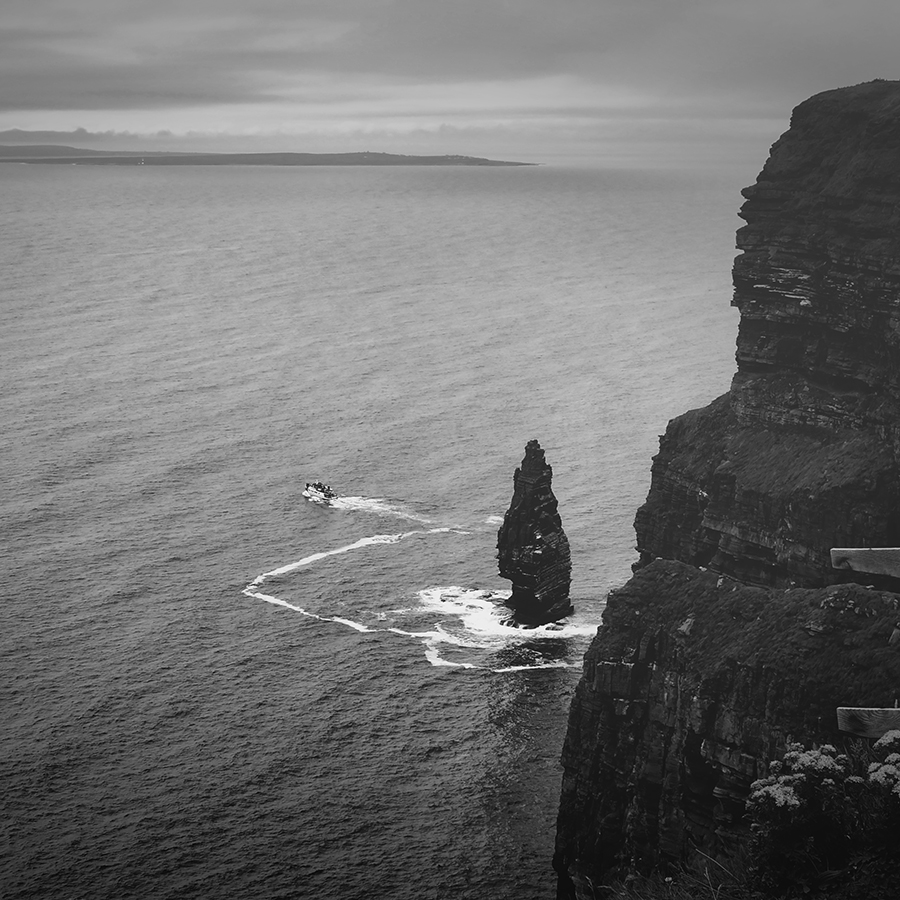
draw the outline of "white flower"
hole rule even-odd
[[[800,806],[801,802],[792,787],[784,784],[770,784],[762,787],[757,791],[755,791],[751,798],[754,803],[761,803],[767,801],[771,801],[775,806],[785,808],[796,808]]]
[[[900,769],[895,765],[890,764],[880,765],[875,764],[874,770],[870,765],[869,776],[869,781],[880,785],[892,787],[900,781]]]
[[[841,768],[833,757],[815,750],[812,750],[797,754],[794,763],[794,768],[822,772],[826,771],[833,772],[838,772]]]
[[[875,742],[874,747],[877,750],[885,750],[893,746],[900,748],[900,730],[895,729],[887,732]]]

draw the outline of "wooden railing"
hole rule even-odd
[[[863,573],[891,576],[900,578],[900,548],[832,548],[830,552],[832,565],[835,569],[847,569]],[[900,729],[900,711],[895,700],[895,708],[872,708],[838,707],[837,712],[838,729],[857,736],[878,739],[890,730]]]
[[[900,548],[832,548],[830,552],[832,566],[837,569],[848,569],[859,572],[892,576],[900,578]]]

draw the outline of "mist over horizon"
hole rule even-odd
[[[847,10],[834,5],[762,0],[751,7],[737,0],[605,0],[565,0],[550,10],[535,0],[464,0],[449,7],[429,0],[311,0],[289,4],[282,0],[198,2],[189,7],[124,0],[111,8],[102,0],[85,0],[74,13],[56,0],[11,0],[0,15],[0,128],[6,141],[88,142],[96,148],[223,152],[381,152],[426,155],[459,155],[538,162],[660,168],[735,167],[751,172],[787,125],[792,108],[814,93],[897,74],[895,37],[900,27],[900,8],[883,0],[863,0]]]
[[[0,133],[0,147],[48,145],[98,151],[235,154],[240,153],[290,153],[335,154],[368,152],[416,156],[459,156],[552,165],[648,169],[664,168],[744,170],[750,173],[760,156],[786,127],[786,122],[767,122],[730,153],[724,155],[718,146],[709,146],[687,135],[680,141],[671,143],[672,155],[660,155],[658,141],[628,142],[599,156],[588,147],[577,145],[569,147],[549,146],[542,152],[533,141],[490,141],[491,149],[485,149],[486,141],[478,141],[451,128],[443,129],[444,141],[437,140],[429,133],[418,133],[373,139],[370,135],[349,135],[341,139],[312,136],[269,134],[251,135],[199,133],[174,134],[167,131],[143,134],[124,131],[91,132],[84,128],[62,131],[9,129]]]

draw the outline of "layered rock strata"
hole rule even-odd
[[[560,898],[593,898],[595,886],[616,871],[647,870],[713,859],[730,866],[750,835],[742,810],[752,782],[765,774],[769,761],[782,756],[789,740],[840,743],[835,712],[837,705],[892,707],[900,684],[900,651],[890,641],[900,613],[898,595],[849,584],[819,589],[776,589],[749,586],[678,562],[658,560],[638,572],[624,587],[610,594],[601,627],[585,658],[584,671],[573,701],[563,755],[564,775],[554,864],[560,875]]]
[[[544,451],[536,440],[528,441],[521,466],[515,470],[513,498],[498,533],[499,575],[512,581],[512,594],[505,604],[513,610],[513,619],[518,624],[535,626],[550,623],[571,614],[574,610],[569,598],[571,575],[570,547],[558,511],[558,504],[551,487],[552,469],[545,459]]]
[[[800,105],[753,187],[746,189],[734,271],[734,303],[740,311],[736,372],[729,393],[670,422],[653,463],[649,496],[635,518],[639,558],[632,581],[611,595],[573,701],[563,756],[564,774],[555,859],[562,898],[592,898],[611,870],[728,859],[746,847],[748,832],[742,809],[751,784],[791,741],[838,743],[836,707],[893,706],[900,675],[896,579],[832,570],[829,548],[900,545],[900,82],[875,82],[818,95]]]
[[[774,146],[756,184],[743,191],[746,200],[739,214],[748,223],[738,231],[733,303],[741,312],[736,354],[738,369],[728,394],[669,423],[653,465],[650,493],[635,522],[641,565],[657,557],[682,559],[759,585],[829,584],[843,576],[831,569],[828,551],[831,546],[900,546],[900,110],[900,85],[896,82],[875,82],[817,95],[795,109],[790,128]]]

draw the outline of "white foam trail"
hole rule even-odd
[[[491,515],[485,519],[484,524],[491,525],[500,525],[504,522],[504,517],[497,515]]]
[[[413,535],[451,532],[456,530],[448,527],[425,530],[417,530],[395,534],[380,534],[363,538],[351,544],[313,554],[258,576],[241,592],[246,596],[293,610],[318,621],[331,622],[344,625],[360,632],[372,632],[378,630],[342,617],[326,617],[311,613],[301,607],[289,603],[277,597],[255,590],[271,578],[290,573],[325,558],[368,546],[382,544],[393,544]]]
[[[468,663],[458,663],[446,660],[441,657],[437,647],[431,646],[426,646],[425,654],[426,658],[431,665],[435,667],[452,667],[470,669],[485,668],[476,664]]]
[[[310,618],[325,622],[331,622],[341,624],[361,632],[369,632],[377,630],[341,617],[325,617],[309,612],[301,607],[289,603],[279,598],[259,592],[250,591],[249,587],[242,592],[246,596],[252,597],[272,604],[282,606],[290,609]]]
[[[383,498],[369,498],[360,496],[346,497],[339,497],[328,502],[332,508],[344,510],[368,512],[384,516],[389,516],[427,524],[432,521],[424,516],[409,512]]]
[[[380,629],[373,629],[361,624],[345,618],[336,616],[329,619],[328,621],[344,625],[364,633],[377,631]]]
[[[444,528],[427,531],[419,530],[390,535],[375,535],[361,539],[351,544],[328,551],[319,552],[303,558],[297,561],[259,575],[248,587],[252,587],[260,585],[270,578],[286,574],[325,558],[375,544],[387,544],[396,543],[405,538],[417,534],[422,534],[451,531],[451,529]]]
[[[373,535],[334,549],[315,553],[257,576],[242,592],[246,596],[290,609],[312,619],[342,625],[362,633],[384,631],[419,640],[424,646],[426,659],[432,666],[468,669],[487,669],[498,674],[546,668],[574,668],[581,664],[558,660],[493,668],[469,662],[456,662],[441,656],[441,646],[491,653],[517,643],[526,643],[537,638],[562,638],[593,635],[597,624],[552,623],[548,625],[525,629],[505,624],[509,616],[498,603],[509,596],[510,591],[492,591],[452,586],[430,588],[419,591],[420,604],[409,612],[437,612],[443,617],[456,617],[462,627],[463,635],[448,632],[438,621],[431,630],[409,631],[394,627],[379,629],[339,616],[322,616],[258,590],[267,580],[293,572],[323,559],[373,545],[397,543],[411,536],[443,533],[470,534],[450,526],[391,534]]]
[[[289,603],[279,598],[259,592],[251,591],[248,586],[242,593],[247,596],[290,609],[310,618],[325,622],[340,622],[361,631],[370,631],[366,626],[343,619],[325,617],[309,612],[303,608]]]
[[[511,666],[502,668],[495,668],[490,670],[495,673],[506,673],[538,669],[557,668],[573,668],[580,667],[580,663],[569,663],[562,661],[554,661],[539,664]]]
[[[276,597],[258,592],[249,591],[249,587],[242,592],[244,595],[256,598],[272,604],[279,605],[296,611],[311,616],[302,608],[289,603]]]

